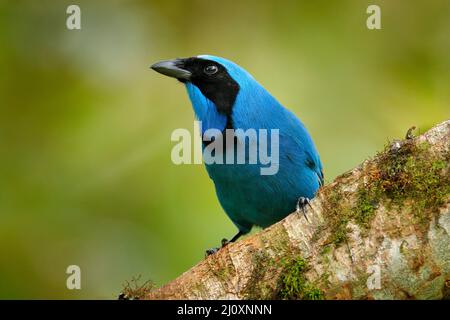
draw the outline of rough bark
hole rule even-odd
[[[146,293],[139,297],[143,299],[412,299],[448,299],[450,295],[450,226],[449,149],[450,121],[445,121],[422,135],[414,138],[409,134],[405,140],[392,142],[381,152],[354,169],[336,178],[334,182],[322,188],[311,203],[312,208],[307,208],[308,222],[302,214],[294,213],[278,223],[258,233],[226,246],[217,253],[208,257],[170,283]]]

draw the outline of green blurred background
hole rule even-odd
[[[202,165],[175,166],[170,159],[172,131],[177,128],[193,128],[193,113],[183,85],[147,69],[156,60],[208,53],[226,57],[245,67],[286,106],[294,111],[309,128],[322,157],[327,182],[372,155],[390,139],[402,137],[410,126],[417,125],[421,131],[448,118],[450,113],[450,1],[360,1],[80,1],[12,1],[0,1],[0,298],[116,298],[125,281],[139,274],[159,285],[177,276],[203,258],[204,249],[217,245],[221,238],[233,235],[235,229],[218,204],[212,184]],[[66,30],[66,6],[76,3],[82,8],[82,30]],[[71,264],[80,265],[82,272],[82,290],[66,290],[66,267]],[[382,30],[367,30],[366,9],[369,4],[379,4],[382,11]]]

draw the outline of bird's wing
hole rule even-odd
[[[307,153],[306,164],[310,169],[314,171],[317,176],[318,180],[320,186],[323,186],[324,182],[324,176],[321,162],[319,156],[315,157]]]
[[[287,148],[288,152],[300,153],[302,159],[308,168],[310,168],[317,176],[318,182],[321,187],[324,183],[324,177],[322,164],[318,153],[313,142],[311,137],[302,122],[292,113],[289,110],[285,109],[287,112],[287,116],[289,125],[286,129],[288,133],[289,137],[287,143],[290,146]]]

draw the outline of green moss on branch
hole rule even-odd
[[[313,284],[306,279],[305,274],[309,269],[309,267],[306,260],[302,259],[301,257],[297,257],[297,258],[290,262],[285,264],[281,279],[281,283],[280,296],[282,299],[295,300],[320,300],[324,299],[323,292]]]

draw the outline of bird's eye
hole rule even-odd
[[[214,65],[209,65],[204,68],[204,72],[209,75],[213,75],[214,74],[218,71],[218,67]]]

